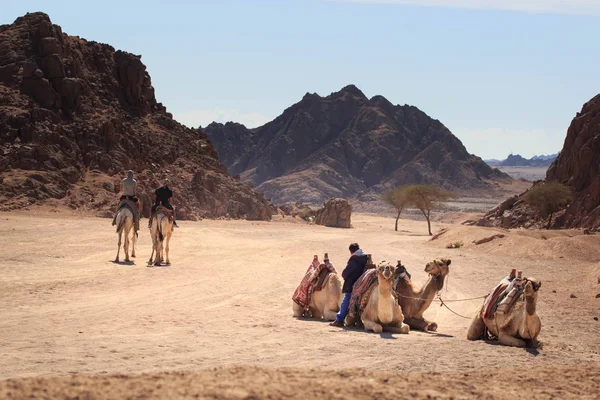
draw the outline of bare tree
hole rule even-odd
[[[402,188],[406,198],[406,204],[409,206],[413,206],[421,211],[427,220],[429,235],[432,235],[430,219],[431,211],[440,208],[443,202],[458,197],[456,194],[444,190],[438,186],[430,185],[409,185]]]
[[[407,203],[407,200],[405,192],[403,188],[394,188],[389,190],[382,194],[381,199],[386,203],[394,207],[397,213],[395,224],[395,231],[398,231],[398,222],[401,214]]]
[[[567,205],[572,198],[572,192],[570,188],[562,184],[555,182],[545,182],[530,189],[524,196],[524,201],[528,204],[537,209],[541,217],[548,217],[548,221],[546,229],[550,229],[554,213]]]

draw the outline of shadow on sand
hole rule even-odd
[[[109,262],[114,263],[112,264],[127,266],[131,266],[135,265],[135,262],[133,261],[120,261],[118,262],[114,260],[110,260]]]
[[[540,347],[534,347],[529,343],[527,343],[527,347],[524,348],[525,351],[533,356],[537,356],[541,353],[538,351],[542,348]],[[498,342],[497,340],[489,339],[483,341],[487,344],[489,344],[495,346],[499,346],[506,347]]]

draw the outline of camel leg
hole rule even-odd
[[[125,258],[125,262],[130,262],[129,253],[129,232],[130,234],[128,227],[126,227],[125,230],[124,244]]]
[[[135,250],[136,238],[136,232],[134,228],[133,232],[132,241],[132,248],[131,257],[136,258]]]
[[[304,313],[304,309],[299,305],[295,302],[293,302],[293,316],[298,318],[302,317]]]
[[[118,249],[117,254],[115,260],[116,264],[117,263],[119,262],[119,258],[120,250],[122,239],[122,228],[118,233]]]
[[[380,333],[384,330],[383,329],[382,325],[370,320],[366,320],[362,319],[364,320],[362,321],[366,331],[371,330],[376,333]]]
[[[404,318],[404,323],[408,325],[411,329],[416,330],[425,331],[427,330],[428,322],[423,319],[413,318]]]
[[[157,240],[156,249],[156,256],[154,262],[154,264],[155,266],[159,266],[161,262],[161,257],[163,244],[162,243],[160,240]]]
[[[467,340],[479,340],[483,338],[485,330],[485,324],[483,319],[481,315],[482,307],[480,307],[477,311],[476,315],[473,319],[468,331],[467,336]]]
[[[165,254],[166,260],[166,264],[169,265],[171,264],[169,258],[169,246],[171,235],[171,233],[168,233],[166,239]]]
[[[395,324],[393,324],[387,325],[383,327],[383,330],[387,332],[402,334],[408,334],[410,330],[410,326],[407,324],[401,322],[403,321],[400,321]]]
[[[499,332],[498,342],[503,345],[517,347],[526,347],[526,343],[525,341],[502,332]]]

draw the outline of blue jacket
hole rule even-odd
[[[344,283],[342,291],[344,293],[351,293],[355,283],[364,272],[368,259],[366,254],[359,250],[353,254],[350,258],[346,267],[342,272],[342,276],[344,280]]]

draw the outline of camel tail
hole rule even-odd
[[[157,228],[158,238],[160,242],[163,242],[164,238],[164,236],[162,230],[162,219],[159,221],[157,221]]]

